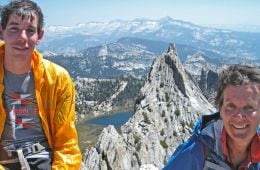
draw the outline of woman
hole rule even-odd
[[[166,164],[164,170],[172,169],[175,170],[188,170],[192,169],[197,170],[207,169],[224,170],[234,169],[243,170],[247,169],[254,170],[260,170],[260,130],[259,126],[260,122],[260,68],[237,65],[230,66],[221,73],[219,79],[219,87],[217,92],[216,103],[220,111],[220,112],[210,115],[204,115],[195,127],[193,135],[184,143],[179,146]]]

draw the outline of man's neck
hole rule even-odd
[[[25,59],[21,60],[23,59],[13,59],[13,60],[9,58],[8,59],[4,59],[4,65],[5,69],[12,73],[17,74],[22,74],[28,72],[30,69],[31,71],[31,58]]]

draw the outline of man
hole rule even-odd
[[[79,169],[81,162],[81,154],[78,145],[78,138],[74,123],[75,115],[75,100],[73,83],[67,71],[61,67],[49,61],[45,60],[39,52],[35,50],[35,46],[39,44],[44,35],[43,24],[43,15],[41,10],[36,3],[29,0],[15,0],[4,6],[1,12],[1,17],[0,36],[4,42],[0,47],[0,93],[2,97],[0,101],[0,166],[11,169]]]
[[[164,168],[164,170],[180,170],[184,169],[189,170],[232,170],[230,169],[238,170],[260,170],[260,130],[259,126],[260,122],[260,68],[241,65],[233,65],[223,70],[224,71],[220,74],[219,83],[219,87],[217,91],[216,103],[220,112],[210,115],[203,116],[196,126],[193,134],[187,141],[178,147]]]

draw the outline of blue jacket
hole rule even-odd
[[[194,129],[193,135],[184,143],[179,146],[168,161],[163,170],[212,170],[216,169],[221,170],[221,169],[226,170],[231,170],[230,166],[225,161],[225,157],[222,150],[221,137],[223,126],[223,122],[220,118],[220,113],[215,113],[215,114],[203,116],[201,120],[199,120]],[[260,163],[252,164],[249,169],[252,170],[260,170]],[[258,134],[260,131],[258,128]]]

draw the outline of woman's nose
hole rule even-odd
[[[236,117],[243,119],[242,118],[246,117],[247,114],[244,109],[240,108],[241,109],[237,109],[236,114],[235,113]]]

